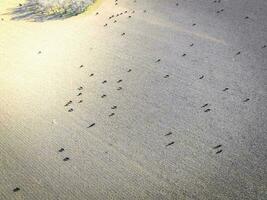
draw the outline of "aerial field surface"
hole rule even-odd
[[[47,200],[135,199],[222,200],[267,200],[267,1],[263,0],[139,0],[59,1],[52,5],[37,3],[46,1],[31,1],[9,0],[0,2],[0,200],[22,199],[33,200]],[[73,2],[79,2],[75,8]]]

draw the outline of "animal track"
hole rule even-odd
[[[220,9],[222,10],[218,10],[216,13],[218,14],[224,11],[224,9]]]
[[[65,106],[65,107],[69,106],[72,102],[73,101],[70,101],[66,103]]]
[[[240,51],[236,53],[236,57],[237,56],[241,54],[241,51]]]
[[[116,115],[114,114],[116,113],[113,113],[109,114],[109,117]]]
[[[165,75],[164,78],[169,78],[169,75]]]
[[[207,102],[206,104],[205,104],[200,108],[203,108],[209,105]]]
[[[202,106],[201,107],[201,108],[205,108],[210,105],[207,103]],[[204,112],[206,112],[206,113],[211,111],[211,109],[209,108],[205,109]]]
[[[63,160],[63,161],[67,161],[71,159],[69,157],[65,157]]]
[[[112,106],[111,109],[117,109],[117,106]]]
[[[218,154],[222,152],[224,150],[220,150],[215,153]]]
[[[68,110],[68,112],[73,112],[74,111],[72,107],[71,109]]]
[[[243,102],[247,102],[251,99],[248,98],[243,101]]]
[[[19,189],[21,188],[17,187],[13,189],[13,192],[17,192],[21,190]]]
[[[218,150],[218,149],[222,147],[221,143],[220,145],[218,145],[212,148],[215,150],[217,150],[216,153],[217,154],[221,153],[223,150],[222,149]]]
[[[172,145],[176,142],[173,142],[175,141],[171,142],[164,146],[166,146],[167,147]]]
[[[165,136],[169,136],[173,134],[172,132],[167,132],[169,133],[165,134]]]
[[[214,147],[213,148],[213,149],[217,149],[221,147],[223,145],[218,145]]]
[[[95,123],[92,123],[92,124],[87,127],[87,128],[91,128],[91,127],[95,126]]]

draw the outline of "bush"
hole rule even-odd
[[[35,21],[41,21],[55,19],[62,19],[72,16],[77,15],[85,11],[95,0],[28,0],[25,4],[21,5],[13,10],[12,12],[15,16],[12,18],[16,20],[23,19],[27,19]]]

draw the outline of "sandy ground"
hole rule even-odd
[[[266,154],[267,110],[267,2],[263,0],[223,0],[219,1],[205,0],[118,0],[116,6],[114,0],[102,0],[87,12],[72,18],[41,23],[10,20],[11,16],[4,14],[8,9],[18,5],[20,1],[0,1],[0,45],[0,200],[17,199],[172,199],[187,199],[212,200],[219,199],[262,200],[267,198]]]

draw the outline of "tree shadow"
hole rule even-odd
[[[54,6],[44,6],[40,4],[38,0],[29,0],[24,4],[19,4],[19,6],[10,10],[8,14],[12,15],[12,20],[24,20],[38,22],[42,22],[50,20],[61,20],[74,16],[76,16],[81,13],[85,11],[86,11],[87,7],[93,3],[94,1],[87,0],[83,1],[76,1],[74,0],[68,1],[72,3],[61,3],[60,5]]]

